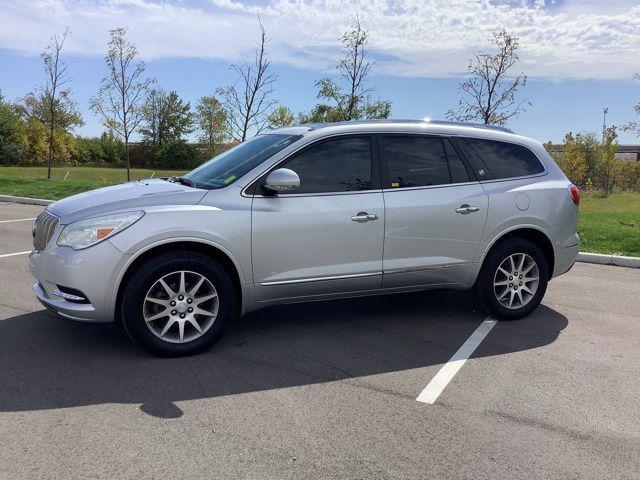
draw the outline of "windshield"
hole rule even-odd
[[[192,181],[198,188],[211,189],[223,188],[241,177],[270,157],[300,139],[301,135],[265,134],[256,137],[218,155],[183,176]]]

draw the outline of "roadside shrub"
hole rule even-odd
[[[561,152],[552,152],[549,144],[547,147],[560,167],[571,181],[579,187],[588,191],[593,189],[606,195],[619,190],[640,190],[640,164],[619,159],[615,157],[618,146],[616,128],[611,127],[605,131],[604,142],[600,141],[595,133],[581,133],[574,135],[570,132],[565,137]]]
[[[80,166],[122,167],[124,164],[125,151],[123,142],[111,134],[105,132],[98,138],[76,137],[76,153],[73,159],[74,164]]]
[[[194,146],[183,141],[177,141],[164,145],[155,151],[153,157],[152,167],[163,169],[190,169],[202,163],[203,159],[199,150]]]

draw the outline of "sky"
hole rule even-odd
[[[5,97],[15,101],[36,87],[44,72],[39,55],[54,34],[70,30],[63,54],[74,82],[70,87],[87,123],[76,131],[87,136],[99,135],[103,128],[98,118],[89,111],[89,102],[105,72],[104,59],[109,28],[128,26],[128,38],[137,45],[148,75],[156,78],[159,87],[175,91],[193,104],[200,96],[212,94],[217,87],[232,84],[236,79],[229,65],[251,58],[259,36],[258,17],[262,21],[269,37],[269,53],[277,79],[274,96],[295,112],[308,111],[316,102],[315,79],[335,73],[335,66],[341,54],[338,39],[357,17],[368,33],[370,57],[375,61],[370,80],[380,97],[392,101],[392,118],[440,118],[459,101],[459,83],[464,79],[469,59],[479,50],[490,49],[489,36],[503,28],[520,38],[520,61],[512,73],[525,73],[529,79],[519,95],[533,104],[520,117],[510,122],[509,127],[521,134],[541,140],[559,142],[567,132],[602,131],[602,108],[608,107],[607,125],[621,125],[637,119],[634,106],[640,102],[640,81],[633,78],[640,69],[640,1],[618,0],[172,0],[0,0],[0,89]],[[620,143],[640,143],[640,137],[620,131]]]

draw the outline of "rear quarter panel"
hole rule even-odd
[[[509,232],[521,228],[532,228],[543,232],[551,241],[556,259],[561,258],[561,262],[553,272],[553,276],[564,272],[566,263],[574,260],[564,258],[563,250],[571,248],[577,252],[578,237],[576,231],[578,208],[573,202],[567,188],[570,182],[540,144],[536,149],[530,145],[547,170],[539,175],[522,178],[481,182],[489,198],[489,208],[483,241],[482,255],[479,260],[478,269],[487,253],[496,241]]]

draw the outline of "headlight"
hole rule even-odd
[[[114,235],[130,226],[140,219],[144,215],[144,211],[136,211],[119,214],[97,217],[79,221],[65,226],[58,237],[57,242],[58,246],[67,246],[77,250],[86,248]]]

